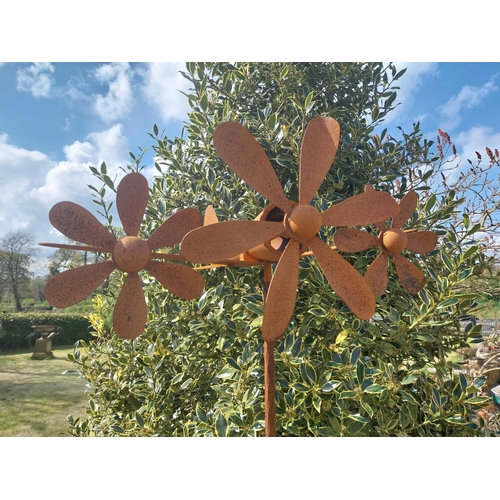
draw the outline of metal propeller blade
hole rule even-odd
[[[300,242],[291,239],[280,258],[270,284],[264,306],[264,311],[262,329],[262,335],[264,340],[268,342],[273,342],[282,336],[286,330],[294,311],[296,301],[300,254]]]
[[[325,276],[335,292],[344,302],[360,319],[367,320],[374,314],[375,308],[375,298],[372,291],[364,279],[353,266],[344,259],[334,250],[318,238],[312,238],[309,243],[320,266]]]
[[[84,208],[70,201],[64,201],[53,206],[49,213],[49,219],[52,225],[62,233],[73,240],[83,243],[100,247],[105,251],[111,252],[116,242],[115,239],[97,219],[97,218]]]
[[[45,296],[48,302],[55,307],[62,308],[68,307],[82,301],[100,286],[116,267],[113,261],[104,261],[75,268],[68,270],[54,276],[46,283],[44,291]]]
[[[219,222],[218,218],[214,209],[212,205],[208,205],[205,211],[205,215],[203,221],[203,225],[205,226],[217,223]]]
[[[146,265],[146,270],[160,282],[163,287],[181,299],[190,300],[200,296],[203,291],[205,284],[203,277],[196,271],[188,266],[152,260]]]
[[[127,236],[137,236],[146,208],[149,196],[149,192],[147,180],[142,174],[136,172],[127,174],[121,181],[117,189],[116,202],[117,210],[124,230]]]
[[[177,212],[164,221],[152,234],[147,241],[148,245],[152,251],[154,249],[164,248],[181,242],[185,235],[192,230],[202,226],[202,218],[200,213],[194,208],[187,208]]]
[[[397,203],[388,193],[372,190],[365,190],[365,192],[354,196],[326,210],[322,215],[323,224],[329,226],[352,226],[373,224],[373,223],[393,217],[398,212],[399,208]]]
[[[237,122],[226,122],[221,124],[216,128],[213,139],[214,145],[221,157],[233,172],[237,174],[241,179],[272,203],[285,211],[289,211],[293,205],[286,197],[284,192],[273,168],[264,150],[249,131]]]
[[[262,243],[273,239],[285,231],[282,222],[254,221],[245,221],[226,221],[196,229],[187,234],[182,241],[181,250],[184,257],[194,263],[215,263],[227,260],[249,250]]]
[[[117,335],[126,339],[132,339],[138,337],[144,330],[147,318],[147,307],[142,287],[142,283],[138,273],[133,272],[128,274],[124,282],[113,311],[113,326]]]
[[[342,228],[336,230],[334,236],[334,244],[339,250],[356,253],[378,245],[378,238],[372,234],[352,228]]]
[[[400,254],[396,254],[392,256],[393,258],[398,276],[403,287],[408,293],[417,293],[425,286],[425,278],[422,272],[413,264]]]
[[[417,253],[424,254],[431,252],[436,247],[437,241],[437,236],[434,232],[428,231],[418,231],[411,233],[407,233],[407,240],[406,249],[413,251]]]
[[[395,215],[392,222],[391,227],[396,228],[401,228],[404,224],[412,215],[416,208],[418,200],[418,197],[415,191],[411,190],[404,195],[399,204],[399,214]]]
[[[340,138],[340,127],[336,120],[326,117],[318,117],[310,121],[306,129],[301,146],[299,180],[299,204],[309,204],[328,173],[331,167],[336,154]]]
[[[384,294],[387,288],[388,283],[387,272],[387,263],[388,255],[384,253],[380,253],[371,264],[368,268],[364,276],[365,279],[375,295],[376,296],[380,296]]]

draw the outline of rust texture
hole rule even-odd
[[[214,135],[214,146],[228,166],[246,183],[266,198],[282,212],[282,220],[230,221],[214,224],[193,230],[185,236],[181,244],[182,255],[192,262],[210,264],[226,262],[263,244],[268,245],[271,240],[280,237],[284,245],[279,251],[279,261],[270,284],[268,297],[265,304],[262,333],[264,340],[274,341],[283,335],[289,323],[295,307],[299,258],[310,248],[333,289],[355,314],[366,320],[375,312],[375,298],[373,292],[358,272],[334,250],[326,246],[316,234],[322,226],[348,226],[369,224],[395,216],[400,208],[388,193],[376,191],[368,186],[365,192],[331,207],[322,213],[309,204],[332,166],[339,142],[340,128],[334,119],[326,117],[311,119],[304,135],[301,147],[299,175],[299,204],[287,198],[265,152],[249,131],[237,122],[227,122],[218,126]]]
[[[364,278],[376,296],[382,295],[386,290],[388,281],[387,274],[387,263],[389,258],[393,259],[398,277],[405,291],[409,293],[417,293],[425,286],[425,278],[421,270],[400,253],[404,250],[408,250],[418,253],[425,254],[433,251],[437,243],[437,235],[430,231],[405,231],[401,229],[404,224],[413,214],[416,208],[418,200],[416,193],[412,189],[401,200],[399,204],[399,212],[392,219],[391,227],[387,228],[384,222],[377,221],[376,225],[379,230],[378,237],[360,230],[351,228],[342,228],[336,231],[334,238],[334,242],[338,249],[350,252],[359,252],[378,245],[381,251],[366,271]]]
[[[88,265],[66,271],[50,279],[45,288],[45,294],[49,303],[56,307],[68,307],[84,299],[100,286],[116,268],[127,274],[113,311],[113,324],[115,332],[121,337],[130,339],[138,336],[143,332],[147,319],[147,308],[138,271],[146,270],[160,282],[165,288],[181,298],[192,299],[200,295],[204,288],[204,281],[201,275],[190,267],[152,259],[154,258],[167,259],[172,258],[183,259],[183,256],[170,256],[166,254],[153,254],[150,250],[163,248],[179,243],[188,232],[202,225],[201,215],[194,209],[188,208],[177,212],[163,222],[147,241],[139,238],[138,234],[148,200],[149,189],[146,179],[139,173],[130,173],[123,178],[117,189],[117,210],[127,236],[117,241],[91,213],[82,207],[71,202],[62,202],[55,205],[50,212],[49,218],[52,224],[61,232],[72,239],[94,247],[81,247],[85,250],[111,254],[111,260]],[[65,248],[69,245],[46,244],[50,246]]]

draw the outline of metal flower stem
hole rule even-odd
[[[275,377],[274,342],[269,342],[264,339],[264,391],[265,413],[265,433],[266,437],[276,437],[276,419],[275,396]],[[268,263],[263,265],[264,271],[264,305],[266,300],[269,286],[272,276],[272,265]]]

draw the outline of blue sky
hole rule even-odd
[[[19,229],[33,234],[34,241],[63,242],[64,238],[48,222],[48,212],[57,201],[71,200],[95,211],[88,185],[94,182],[87,165],[97,166],[104,160],[113,176],[129,161],[128,152],[138,153],[138,147],[149,149],[147,176],[151,179],[151,148],[153,141],[148,135],[155,123],[171,137],[179,134],[188,109],[186,100],[181,91],[188,89],[188,82],[178,74],[184,67],[184,63],[10,63],[0,64],[0,238],[8,231]],[[391,135],[398,137],[397,125],[409,132],[412,122],[420,121],[423,134],[434,140],[439,128],[449,133],[463,162],[475,156],[474,151],[484,152],[486,146],[500,149],[500,63],[434,63],[397,63],[397,69],[408,68],[400,83],[397,102],[401,103],[385,122]],[[40,248],[39,258],[43,259],[54,250]]]

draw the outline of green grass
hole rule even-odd
[[[77,372],[62,374],[69,370],[76,370],[76,366],[66,358],[68,353],[73,352],[73,348],[53,347],[54,359],[31,360],[32,350],[0,351],[0,436],[19,436],[44,437],[69,436],[67,416],[84,417],[88,399],[85,393],[86,381],[81,378]]]

